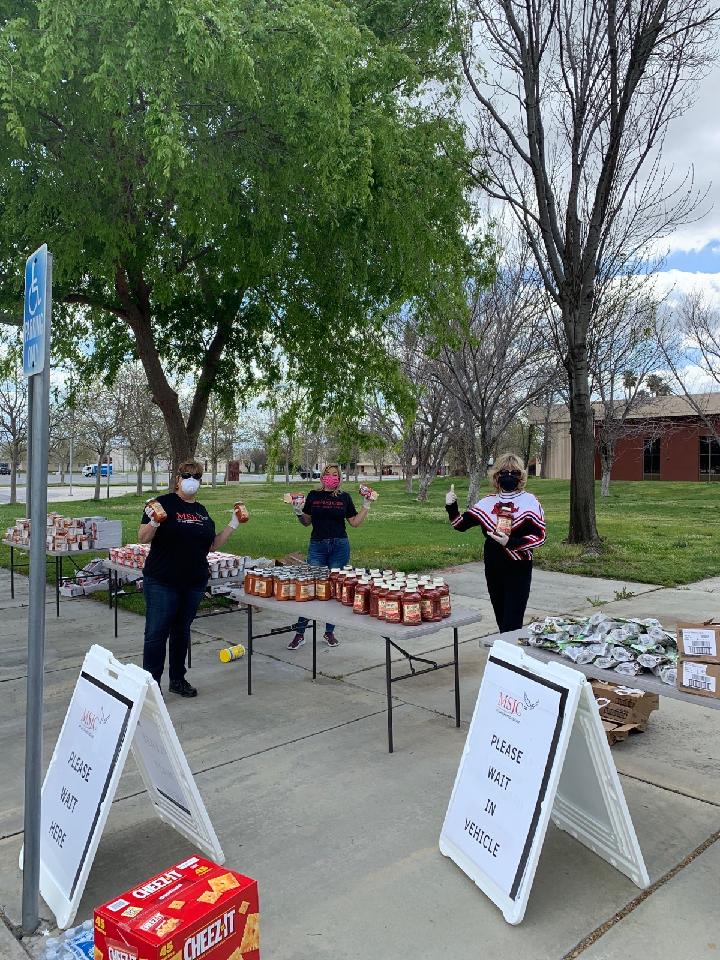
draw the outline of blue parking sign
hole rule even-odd
[[[50,291],[48,283],[48,246],[44,244],[26,260],[23,335],[23,361],[24,375],[28,377],[43,371],[46,359],[46,328],[48,324],[50,312]]]

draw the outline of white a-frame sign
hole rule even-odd
[[[643,889],[650,882],[591,688],[583,674],[560,663],[542,663],[518,648],[498,639],[491,649],[440,838],[440,851],[454,861],[501,909],[506,921],[515,925],[523,919],[549,820],[597,853]]]
[[[159,690],[151,675],[134,664],[121,663],[110,652],[95,644],[86,655],[42,788],[40,892],[62,928],[73,922],[130,748],[156,813],[215,861],[222,864],[224,856]]]

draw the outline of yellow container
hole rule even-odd
[[[245,648],[241,643],[228,648],[224,648],[219,651],[219,660],[223,663],[228,663],[242,658],[245,654]]]

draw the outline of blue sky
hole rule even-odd
[[[675,270],[691,273],[705,273],[712,274],[720,272],[720,239],[706,244],[698,250],[675,250],[668,255],[662,267],[662,271]]]

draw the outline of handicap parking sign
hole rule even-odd
[[[50,290],[48,282],[48,246],[44,244],[26,260],[23,335],[23,363],[24,375],[28,377],[43,371],[45,365],[46,343],[46,328],[49,320],[50,302]]]

